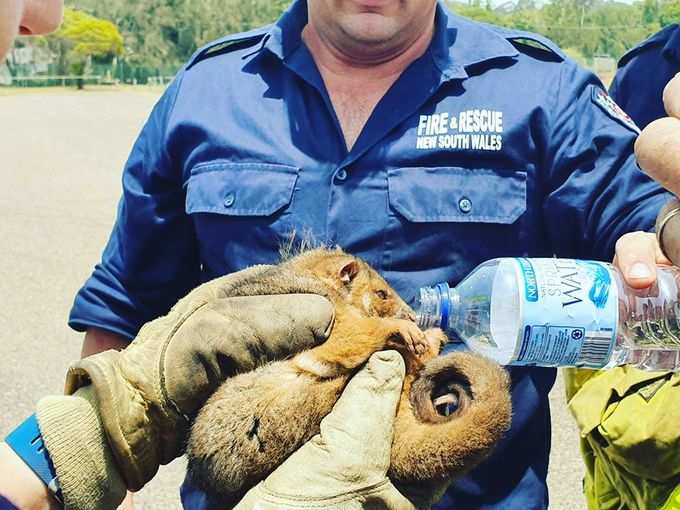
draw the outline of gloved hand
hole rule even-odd
[[[351,510],[364,508],[398,510],[410,510],[430,507],[431,492],[421,499],[409,499],[393,485],[386,475],[390,462],[390,454],[393,436],[393,423],[404,377],[404,361],[396,351],[382,351],[372,355],[366,365],[350,381],[331,412],[321,423],[320,432],[291,456],[263,481],[248,492],[234,510],[261,510],[300,509]]]
[[[238,372],[251,370],[264,362],[285,357],[323,341],[328,335],[333,319],[333,308],[329,301],[319,296],[306,294],[245,297],[227,297],[239,282],[266,269],[260,266],[214,280],[197,288],[175,305],[168,315],[146,324],[129,347],[120,352],[108,351],[80,360],[69,368],[65,391],[70,394],[91,383],[96,397],[96,407],[116,464],[129,489],[138,490],[154,476],[160,464],[166,464],[182,453],[190,418],[224,379]]]

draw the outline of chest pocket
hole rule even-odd
[[[225,273],[225,268],[230,270],[244,259],[250,264],[257,262],[270,262],[277,254],[280,243],[290,231],[290,210],[298,177],[299,168],[287,165],[256,163],[213,162],[194,167],[187,183],[185,210],[192,217],[201,251],[202,262],[208,276]]]
[[[450,280],[456,280],[482,261],[499,256],[514,255],[521,245],[522,217],[527,207],[527,173],[522,171],[500,171],[488,169],[469,169],[457,167],[413,167],[388,170],[389,207],[393,218],[390,235],[395,241],[391,269],[407,271],[409,267],[426,265],[430,269],[448,267]]]
[[[410,222],[436,222],[487,223],[510,224],[516,221],[526,209],[526,174],[522,172],[497,173],[496,171],[483,169],[473,170],[451,167],[440,167],[436,168],[401,168],[388,171],[389,193],[390,206]]]

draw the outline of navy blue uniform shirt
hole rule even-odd
[[[638,125],[641,129],[654,120],[666,116],[662,100],[662,94],[665,86],[680,70],[680,24],[673,24],[668,26],[639,45],[627,52],[619,61],[619,68],[610,88],[610,94],[616,101]]]
[[[650,228],[667,195],[638,170],[631,152],[636,128],[619,113],[595,76],[577,67],[550,42],[538,36],[477,23],[454,15],[441,4],[437,8],[435,33],[430,48],[405,71],[377,105],[352,150],[348,151],[324,83],[300,35],[307,17],[306,2],[298,0],[274,26],[222,39],[198,52],[174,80],[153,111],[133,149],[123,175],[124,192],[113,232],[99,265],[76,297],[69,324],[79,331],[94,326],[133,338],[142,324],[166,312],[176,300],[201,282],[258,263],[276,262],[279,245],[293,231],[341,247],[366,259],[410,302],[420,286],[446,281],[454,285],[480,262],[499,256],[559,256],[611,260],[616,240],[625,232]],[[526,510],[547,508],[546,481],[550,440],[550,417],[547,397],[556,376],[555,369],[512,368],[513,425],[493,456],[469,476],[455,483],[437,508]]]

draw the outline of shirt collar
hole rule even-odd
[[[295,0],[272,27],[264,47],[283,61],[302,44],[302,39],[301,34],[304,27],[307,23],[307,0]]]
[[[435,23],[435,32],[430,49],[435,63],[445,77],[451,79],[468,77],[467,70],[470,66],[498,58],[515,57],[519,54],[515,47],[505,38],[485,25],[456,15],[438,1]]]
[[[518,51],[504,37],[482,24],[454,15],[440,0],[436,6],[435,31],[429,50],[437,67],[441,70],[444,78],[449,79],[464,78],[468,76],[466,68],[492,59],[518,56]],[[295,0],[289,8],[272,27],[264,47],[283,61],[302,44],[301,33],[307,22],[307,0]]]

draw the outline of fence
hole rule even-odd
[[[115,64],[105,64],[95,63],[88,65],[84,77],[73,74],[60,73],[58,67],[53,64],[47,64],[40,67],[34,64],[27,64],[13,65],[11,75],[6,68],[1,77],[0,85],[9,85],[19,87],[42,87],[61,86],[92,85],[113,85],[118,84],[147,85],[166,85],[173,79],[176,69],[171,67],[162,69],[131,65],[124,62],[119,62]]]
[[[36,75],[32,76],[18,76],[12,77],[11,85],[19,87],[38,87],[61,86],[76,86],[80,80],[84,85],[91,84],[102,84],[104,81],[103,77],[98,75],[85,75],[81,76],[73,75]]]
[[[101,75],[105,81],[138,85],[136,84],[167,85],[177,71],[175,67],[155,68],[137,65],[131,65],[124,61],[120,61],[115,64],[104,64],[94,63],[91,68],[93,74]]]

